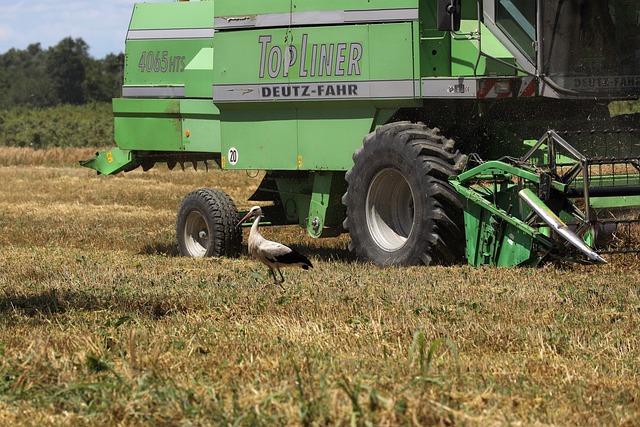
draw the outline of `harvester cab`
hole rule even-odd
[[[215,165],[226,170],[263,170],[267,172],[250,201],[263,204],[272,225],[298,224],[314,237],[328,237],[348,232],[356,255],[380,265],[447,264],[466,260],[473,265],[534,265],[550,257],[601,263],[598,241],[621,241],[611,222],[622,224],[618,209],[638,207],[638,153],[634,130],[640,86],[640,7],[635,0],[554,1],[548,0],[322,0],[204,0],[135,4],[127,36],[122,97],[113,100],[116,148],[101,153],[82,164],[106,174],[165,164]],[[178,210],[176,225],[179,252],[186,256],[234,255],[240,246],[241,235],[231,225],[238,216],[234,201],[220,190],[204,189],[189,193]]]

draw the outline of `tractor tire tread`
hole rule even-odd
[[[221,190],[213,188],[202,188],[191,192],[183,199],[178,212],[178,217],[176,223],[176,232],[180,235],[182,226],[181,219],[185,214],[184,210],[189,209],[196,205],[205,210],[205,215],[211,220],[214,248],[208,248],[205,256],[221,256],[234,257],[240,254],[242,246],[242,237],[241,230],[236,227],[238,216],[236,205],[228,194]],[[180,248],[181,255],[186,256],[190,255]]]
[[[442,136],[438,128],[429,128],[422,123],[402,122],[396,122],[384,125],[367,135],[363,141],[363,145],[354,151],[353,156],[354,166],[346,172],[347,189],[342,198],[342,203],[347,207],[347,214],[342,227],[351,233],[350,250],[355,251],[357,256],[381,265],[396,264],[404,265],[421,264],[450,264],[458,262],[464,257],[464,227],[462,215],[462,204],[457,193],[448,181],[449,177],[457,175],[466,166],[467,156],[455,149],[455,142]],[[362,181],[373,174],[368,168],[371,161],[380,158],[389,158],[402,157],[401,163],[411,162],[416,165],[413,170],[422,184],[420,191],[429,196],[424,202],[423,219],[426,229],[421,229],[421,242],[415,243],[410,255],[383,254],[374,248],[366,230],[366,225],[362,226],[363,214],[360,205],[364,205],[368,188]]]

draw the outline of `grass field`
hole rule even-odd
[[[151,426],[230,425],[474,425],[640,425],[640,276],[635,258],[617,259],[604,267],[548,266],[537,269],[508,269],[457,267],[378,268],[354,261],[347,251],[348,237],[315,241],[297,227],[263,229],[264,235],[296,247],[310,257],[315,267],[312,271],[286,270],[285,292],[276,287],[259,289],[269,279],[265,268],[246,256],[235,259],[188,259],[176,257],[174,222],[178,204],[189,191],[202,187],[219,187],[231,194],[240,208],[250,207],[246,200],[259,181],[243,173],[152,170],[105,178],[61,160],[87,155],[68,151],[57,162],[28,160],[31,156],[18,152],[0,168],[0,425],[147,425]],[[44,159],[57,157],[51,152],[44,152]]]

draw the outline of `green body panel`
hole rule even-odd
[[[414,8],[418,7],[418,0],[377,0],[373,3],[369,0],[326,0],[319,2],[316,0],[245,0],[241,1],[235,0],[215,0],[216,6],[216,17],[226,17],[228,18],[249,16],[263,14],[272,14],[287,13],[292,9],[298,12],[329,11],[338,10],[357,10],[380,9],[405,8]]]
[[[250,30],[220,32],[216,34],[215,45],[214,79],[215,85],[240,85],[264,83],[351,82],[363,81],[410,80],[414,78],[414,31],[412,22],[370,25],[354,25],[293,28],[254,29]],[[295,46],[295,51],[291,60],[285,62],[286,46]],[[294,96],[284,96],[281,91],[280,96],[273,96],[284,101],[292,100]],[[324,94],[310,93],[308,99],[321,99]],[[238,46],[244,46],[243,55],[239,57]],[[213,100],[219,103],[224,102],[223,98]],[[301,95],[297,100],[306,100]]]
[[[221,111],[221,134],[224,135],[222,147],[222,168],[227,169],[252,169],[293,170],[297,169],[298,160],[296,136],[298,129],[295,111],[285,104],[274,104],[271,108],[258,111],[239,108]]]
[[[118,146],[123,149],[136,150],[177,151],[182,149],[182,125],[180,115],[180,100],[164,99],[113,99],[114,117],[114,138]]]
[[[391,105],[395,111],[402,106],[416,106],[413,81],[417,66],[414,57],[413,44],[415,29],[411,22],[381,25],[360,25],[291,29],[263,29],[217,33],[216,38],[214,73],[214,83],[229,89],[248,90],[266,91],[273,99],[269,102],[228,102],[213,98],[222,111],[221,120],[223,167],[231,169],[320,170],[345,171],[352,166],[351,155],[371,130],[378,109]],[[332,101],[330,97],[360,83],[364,82],[357,88],[376,90],[376,85],[397,82],[410,90],[407,101],[394,101],[366,96],[362,99]],[[287,68],[283,64],[282,53],[287,47],[283,40],[292,40],[296,50],[297,60]],[[244,57],[238,58],[236,46],[249,46]],[[296,90],[309,95],[309,101],[303,96],[295,97]],[[311,81],[321,84],[310,89],[306,84]],[[327,53],[326,60],[322,60],[323,49]],[[228,161],[237,153],[237,161]]]
[[[451,75],[458,76],[472,76],[476,75],[497,76],[511,76],[515,75],[515,69],[484,56],[478,57],[478,40],[469,39],[467,40],[456,40],[456,42],[451,44]],[[515,61],[512,55],[508,51],[482,23],[481,25],[481,35],[482,51],[489,56],[499,59],[515,66]],[[470,32],[475,31],[478,27],[478,22],[475,20],[465,20],[461,22],[461,32]]]
[[[193,28],[209,28],[213,27],[212,18],[214,15],[214,3],[217,7],[220,1],[202,1],[198,2],[174,2],[136,3],[134,7],[129,27],[129,30],[148,29],[170,29]]]
[[[185,68],[185,75],[188,84],[185,85],[185,98],[201,98],[209,100],[211,96],[211,89],[213,82],[213,74],[214,48],[203,47],[196,55]]]
[[[184,86],[187,81],[186,68],[190,61],[204,48],[208,47],[205,42],[185,44],[182,40],[165,40],[143,41],[135,40],[128,42],[125,59],[126,63],[124,77],[124,89],[128,86],[157,86],[164,85]]]
[[[442,77],[451,76],[451,39],[446,32],[439,31],[436,26],[437,2],[430,1],[425,4],[421,5],[420,14],[420,33],[419,53],[420,77]]]
[[[293,109],[290,105],[274,103],[269,110],[224,109],[221,114],[223,168],[228,169],[314,170],[326,170],[345,171],[352,166],[351,154],[362,144],[362,137],[371,131],[372,119],[377,110],[371,105],[354,105],[350,107],[336,104],[334,109],[320,108],[305,108]],[[235,163],[231,160],[235,155]],[[326,146],[330,141],[331,147]]]
[[[346,190],[343,174],[331,172],[317,172],[313,174],[313,187],[311,200],[309,210],[307,217],[307,230],[312,237],[329,237],[339,235],[342,231],[342,223],[345,213],[345,209],[341,202],[341,196]]]
[[[221,149],[220,124],[220,111],[213,103],[208,100],[181,100],[180,104],[182,121],[182,146],[184,151],[199,152],[220,153]]]
[[[215,105],[207,100],[149,99],[113,99],[115,141],[121,149],[156,151],[220,152],[220,132],[219,111]]]
[[[302,106],[297,110],[298,118],[298,143],[297,147],[300,162],[298,166],[300,169],[345,171],[352,167],[353,163],[351,157],[353,153],[362,143],[362,137],[372,131],[372,118],[377,110],[371,105],[354,105],[349,108],[336,104],[334,109],[330,110],[322,109],[317,106]],[[327,144],[336,142],[340,141],[327,150]]]
[[[187,82],[191,85],[198,86],[198,81],[193,80],[194,75],[187,73],[187,66],[202,49],[211,49],[213,42],[213,26],[214,2],[210,1],[196,2],[141,3],[135,5],[127,38],[125,57],[124,86],[157,85],[171,85],[184,86]],[[210,86],[207,93],[200,93],[199,96],[210,98]],[[210,38],[202,37],[203,34],[210,34]],[[211,85],[211,75],[206,78]],[[212,63],[205,68],[211,70]],[[199,36],[194,38],[194,32]]]

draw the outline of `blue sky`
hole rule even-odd
[[[65,37],[82,38],[89,46],[89,54],[97,59],[102,59],[106,54],[124,52],[124,40],[135,0],[14,0],[3,2],[0,12],[0,55],[12,48],[24,49],[30,44],[39,42],[43,49],[55,45]],[[172,1],[170,0],[153,0],[157,1]]]

